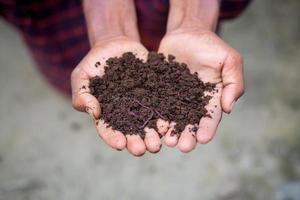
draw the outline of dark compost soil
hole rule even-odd
[[[160,118],[172,122],[176,122],[175,128],[172,134],[180,134],[188,124],[195,125],[193,131],[197,130],[197,125],[202,117],[210,117],[205,107],[212,97],[204,94],[205,91],[213,91],[215,88],[215,84],[209,83],[204,83],[198,78],[197,73],[191,74],[185,63],[180,63],[175,61],[175,57],[170,54],[166,60],[165,55],[153,52],[149,53],[148,58],[146,62],[135,57],[134,53],[128,52],[119,57],[109,58],[106,62],[104,77],[95,77],[91,78],[89,87],[92,95],[96,97],[101,105],[102,110],[101,118],[115,130],[118,130],[125,134],[139,134],[143,139],[145,134],[144,130],[145,126],[156,129],[156,121]]]

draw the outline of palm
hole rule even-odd
[[[120,39],[120,40],[112,42],[108,42],[108,43],[102,45],[98,45],[94,46],[81,62],[78,67],[82,69],[89,77],[100,76],[104,75],[104,68],[106,60],[111,57],[121,56],[124,52],[132,52],[138,56],[139,58],[146,59],[148,53],[146,49],[139,43],[135,42],[128,42],[130,41]],[[98,61],[101,65],[95,65]]]

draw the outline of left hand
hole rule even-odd
[[[177,136],[171,136],[171,131],[169,130],[165,137],[165,141],[166,145],[173,147],[178,144],[178,148],[183,152],[188,152],[194,149],[197,142],[204,144],[208,143],[213,138],[215,134],[223,112],[230,113],[234,104],[243,93],[244,91],[243,67],[243,63],[241,55],[227,44],[213,32],[205,29],[196,28],[194,29],[178,29],[174,31],[168,32],[160,43],[159,52],[163,53],[166,55],[170,54],[175,56],[177,61],[186,63],[191,71],[191,73],[197,72],[201,81],[215,83],[218,91],[210,94],[212,98],[206,107],[211,117],[203,117],[199,123],[199,128],[195,137],[188,131],[187,127],[178,139]]]

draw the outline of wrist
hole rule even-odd
[[[170,10],[167,28],[167,32],[171,32],[181,30],[198,30],[215,31],[218,22],[219,12],[220,0],[188,0],[184,1],[170,0]]]
[[[120,45],[120,44],[124,45],[129,43],[128,42],[132,43],[133,42],[137,42],[137,40],[127,37],[129,36],[123,35],[116,35],[112,36],[112,35],[110,36],[103,37],[97,38],[97,40],[93,43],[92,47],[103,47],[107,45],[108,44],[112,45],[113,44]]]
[[[129,38],[133,40],[139,40],[138,32],[137,30],[135,10],[133,0],[112,0],[108,1],[104,0],[84,0],[83,3],[84,12],[86,20],[87,27],[89,39],[92,46],[117,38]]]

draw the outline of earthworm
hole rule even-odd
[[[154,113],[153,110],[150,110],[151,112],[150,116],[148,118],[143,124],[143,125],[138,128],[142,128],[140,129],[144,128],[147,124],[152,118]]]
[[[165,120],[167,120],[164,116],[160,115],[162,114],[156,110],[154,110],[156,114],[160,117]]]
[[[128,111],[128,114],[134,116],[134,117],[138,117],[137,114],[131,111]]]
[[[149,110],[153,110],[151,108],[146,106],[139,101],[135,99],[133,99],[133,100],[143,107]]]

